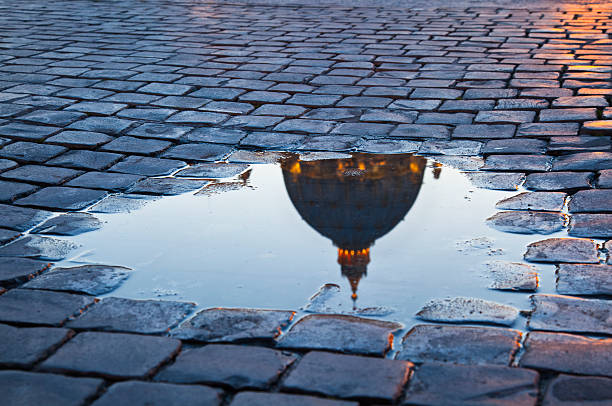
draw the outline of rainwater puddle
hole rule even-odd
[[[522,310],[529,309],[528,293],[487,289],[491,282],[483,271],[484,263],[491,261],[521,262],[527,244],[550,236],[511,234],[491,229],[484,220],[495,213],[495,203],[516,193],[475,188],[461,171],[412,155],[355,155],[351,159],[330,159],[304,162],[293,156],[278,163],[252,165],[241,175],[213,183],[200,192],[156,199],[129,213],[95,214],[104,224],[103,229],[69,238],[82,246],[76,256],[58,265],[69,266],[91,262],[126,266],[136,270],[124,285],[108,295],[136,299],[164,299],[196,302],[200,308],[217,307],[241,307],[299,310],[324,284],[333,284],[311,309],[350,313],[402,322],[408,327],[416,323],[415,313],[431,299],[458,296],[476,297],[514,306]],[[554,266],[540,266],[540,293],[554,293]],[[524,318],[513,326],[524,329]]]

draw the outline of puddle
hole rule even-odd
[[[235,177],[215,181],[199,192],[148,200],[145,204],[133,204],[131,213],[95,213],[104,224],[100,230],[67,239],[82,246],[75,257],[58,265],[63,266],[90,263],[127,266],[135,270],[126,283],[108,296],[139,299],[158,298],[196,302],[200,308],[223,306],[274,309],[308,310],[307,302],[325,284],[339,285],[325,293],[331,298],[323,304],[320,294],[314,307],[401,322],[408,326],[416,324],[415,314],[431,299],[460,296],[490,300],[524,309],[529,309],[528,293],[487,289],[493,283],[484,270],[491,261],[520,261],[528,243],[552,236],[509,234],[489,228],[484,221],[496,212],[495,203],[518,193],[475,188],[461,171],[410,154],[380,155],[353,154],[352,158],[331,155],[326,159],[286,157],[279,163],[254,164]],[[554,293],[554,266],[538,266],[541,293]],[[524,318],[520,319],[514,327],[524,328]]]

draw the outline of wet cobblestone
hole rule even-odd
[[[7,404],[96,405],[154,402],[169,404],[252,405],[363,405],[378,402],[400,404],[494,404],[530,405],[609,404],[610,366],[610,247],[602,242],[612,236],[611,76],[612,9],[603,2],[584,4],[562,1],[471,3],[414,0],[411,4],[388,0],[378,4],[261,0],[258,4],[190,1],[96,2],[80,1],[0,3],[0,131],[0,323],[0,392]],[[95,299],[119,286],[130,273],[124,268],[54,268],[47,262],[65,258],[71,248],[52,238],[21,234],[32,230],[44,234],[69,235],[96,227],[95,222],[66,222],[66,214],[97,205],[92,212],[127,212],[159,196],[198,190],[208,183],[194,178],[222,177],[245,170],[243,165],[213,168],[214,162],[223,159],[241,163],[273,160],[280,155],[263,157],[256,151],[419,152],[464,169],[476,187],[504,190],[531,190],[498,203],[497,208],[517,213],[501,215],[530,221],[504,221],[506,231],[542,231],[542,218],[559,220],[569,212],[569,235],[581,238],[554,238],[530,244],[524,259],[557,265],[557,293],[572,296],[536,295],[526,340],[521,344],[519,331],[496,327],[376,325],[344,316],[309,316],[283,331],[293,314],[291,308],[254,330],[245,316],[229,319],[211,335],[202,313],[175,329],[192,307],[183,303],[175,313],[153,312],[143,319],[139,303],[117,304],[115,298]],[[403,344],[396,360],[312,351],[312,349],[383,356],[392,346],[392,331]],[[333,318],[334,322],[307,328],[308,320]],[[210,341],[245,342],[258,345],[204,345]],[[538,386],[538,371],[552,381]],[[596,339],[564,332],[597,333]],[[121,190],[129,193],[100,200]],[[195,348],[183,349],[179,338]],[[249,388],[271,392],[243,392]]]

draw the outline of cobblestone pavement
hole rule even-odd
[[[340,5],[258,5],[180,1],[58,2],[1,0],[0,5],[0,347],[0,389],[4,405],[150,404],[205,405],[355,405],[359,404],[454,405],[612,405],[612,276],[606,240],[612,238],[612,6],[602,3],[529,2],[530,10],[511,2],[443,5],[436,2],[384,2],[375,8]],[[395,324],[345,316],[308,316],[278,337],[295,313],[219,309],[205,310],[177,328],[191,314],[192,304],[95,298],[126,278],[125,270],[105,266],[52,270],[48,261],[63,257],[61,242],[30,231],[55,213],[78,212],[113,193],[128,191],[147,177],[166,177],[169,190],[179,179],[169,176],[187,165],[234,158],[237,150],[419,152],[471,171],[474,183],[498,189],[523,185],[529,192],[498,204],[498,208],[510,211],[491,221],[509,228],[544,222],[551,213],[570,215],[569,239],[547,239],[529,246],[525,260],[557,264],[557,295],[534,295],[528,334],[508,328],[414,325],[394,353],[388,353]],[[54,227],[89,224],[87,216],[75,214]]]

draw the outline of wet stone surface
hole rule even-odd
[[[43,404],[51,406],[78,406],[97,393],[104,383],[102,379],[86,378],[78,378],[52,374],[27,372],[23,371],[0,371],[0,389],[3,395],[3,400],[9,404],[19,404],[28,405]]]
[[[498,190],[517,190],[520,185],[524,182],[526,176],[522,173],[497,173],[475,172],[466,174],[468,177],[476,187]]]
[[[287,326],[294,317],[295,312],[291,311],[248,309],[234,309],[214,308],[200,311],[192,318],[185,322],[177,329],[172,332],[172,336],[183,340],[209,342],[245,342],[249,341],[260,342],[272,342],[280,333],[281,329]]]
[[[426,304],[417,314],[418,318],[428,321],[447,322],[469,322],[490,323],[511,326],[518,317],[519,313],[518,308],[477,298],[461,297],[454,298],[435,299]]]
[[[533,262],[556,263],[560,262],[569,263],[595,263],[599,262],[598,258],[597,245],[593,240],[583,239],[552,238],[545,240],[539,241],[528,245],[524,258],[527,262]]]
[[[220,163],[201,163],[182,170],[176,174],[177,177],[198,178],[210,178],[214,179],[219,178],[226,178],[238,175],[248,169],[248,165],[242,164]]]
[[[327,399],[318,397],[303,395],[286,394],[276,393],[246,392],[241,392],[234,397],[230,406],[267,406],[273,404],[279,406],[358,406],[357,402],[346,401]]]
[[[612,339],[600,339],[584,337],[576,335],[558,333],[530,332],[525,342],[525,352],[520,359],[519,367],[542,369],[582,375],[612,376]]]
[[[574,376],[562,374],[555,378],[549,385],[544,397],[543,406],[575,406],[584,405],[603,406],[612,403],[612,379],[601,377],[590,377]]]
[[[86,312],[75,319],[68,322],[66,326],[70,328],[85,330],[94,330],[151,334],[162,334],[167,332],[182,320],[195,308],[195,304],[191,303],[153,300],[135,300],[112,297],[108,297],[90,307]]]
[[[50,212],[46,211],[0,204],[0,226],[3,227],[19,231],[25,231],[43,221],[53,214]]]
[[[278,340],[277,347],[282,348],[327,350],[351,353],[383,356],[390,349],[391,337],[392,333],[402,327],[400,323],[387,322],[344,315],[309,315],[300,320],[286,333]]]
[[[499,328],[483,327],[418,325],[410,330],[403,340],[402,348],[397,358],[417,363],[441,362],[446,363],[469,364],[487,364],[510,365],[518,349],[521,336],[520,331]]]
[[[529,317],[528,325],[530,329],[539,330],[592,333],[599,334],[612,334],[612,305],[608,300],[590,299],[585,299],[568,296],[548,295],[532,295],[533,311]]]
[[[50,264],[47,262],[34,260],[29,258],[7,257],[0,257],[0,286],[7,287],[13,287],[21,283],[25,282],[49,268]]]
[[[17,368],[31,367],[33,364],[49,355],[52,351],[70,338],[73,334],[70,330],[62,328],[18,328],[2,324],[0,324],[0,334],[3,338],[0,344],[0,365],[4,367],[19,367]]]
[[[566,216],[561,213],[534,211],[507,211],[503,212],[499,212],[486,220],[488,225],[493,228],[506,232],[525,234],[551,234],[559,231],[563,229],[566,221]]]
[[[612,211],[612,190],[603,190],[585,190],[579,191],[573,195],[569,204],[569,211],[572,213],[599,213]]]
[[[0,248],[0,257],[13,257],[15,256],[52,261],[61,260],[67,257],[71,252],[77,248],[77,245],[68,241],[47,237],[43,237],[35,235],[29,235]]]
[[[473,405],[486,405],[490,404],[511,406],[518,405],[533,406],[537,404],[537,386],[539,378],[537,371],[490,365],[452,365],[431,363],[419,367],[412,378],[406,394],[404,405],[430,405],[434,404]],[[471,382],[467,386],[466,382]]]
[[[267,348],[232,345],[212,344],[204,347],[186,350],[181,353],[173,364],[167,367],[155,376],[155,380],[177,383],[200,383],[221,385],[236,389],[266,389],[276,382],[285,369],[295,361],[295,357],[289,354]]]
[[[407,382],[412,364],[408,362],[349,355],[341,355],[315,351],[307,354],[300,360],[297,366],[282,383],[281,390],[285,391],[309,393],[346,399],[382,401],[388,402],[396,399],[400,396],[403,386]]]
[[[94,231],[102,227],[102,222],[92,215],[85,213],[67,213],[48,220],[30,232],[37,234],[43,234],[67,236],[72,236],[87,232]]]
[[[528,264],[505,261],[491,261],[484,264],[485,274],[490,280],[489,289],[503,290],[526,291],[535,291],[539,285],[537,268]]]
[[[157,404],[161,404],[171,406],[178,406],[196,404],[204,406],[220,406],[222,397],[222,391],[212,388],[204,386],[196,386],[178,385],[163,383],[155,383],[135,381],[127,381],[113,384],[102,397],[95,401],[92,405],[99,406],[109,406],[126,405],[141,406]]]
[[[129,276],[131,269],[119,266],[97,265],[83,265],[78,267],[63,268],[59,267],[55,268],[39,277],[28,282],[22,286],[23,288],[62,291],[87,294],[96,296],[108,293],[118,288]]]
[[[29,196],[20,199],[15,202],[19,205],[30,206],[64,210],[81,210],[101,199],[108,194],[104,191],[81,188],[62,187],[58,186],[54,186],[44,188]]]
[[[612,237],[612,214],[601,214],[573,214],[570,221],[569,234],[573,236],[580,237],[603,238],[608,238]]]
[[[557,271],[557,281],[556,288],[558,293],[570,295],[612,295],[612,266],[603,264],[559,264]]]
[[[169,338],[137,335],[96,332],[84,332],[77,335],[41,364],[40,368],[47,371],[62,372],[69,372],[81,375],[94,375],[115,378],[144,378],[152,375],[162,363],[166,362],[179,351],[181,345],[180,341]]]
[[[70,317],[75,315],[80,311],[93,303],[94,299],[87,296],[77,295],[68,293],[32,290],[26,289],[14,289],[0,296],[0,321],[21,324],[27,324],[59,326]]]
[[[524,192],[500,201],[496,204],[496,208],[502,210],[530,210],[553,211],[560,211],[563,209],[565,200],[567,196],[564,192]]]

